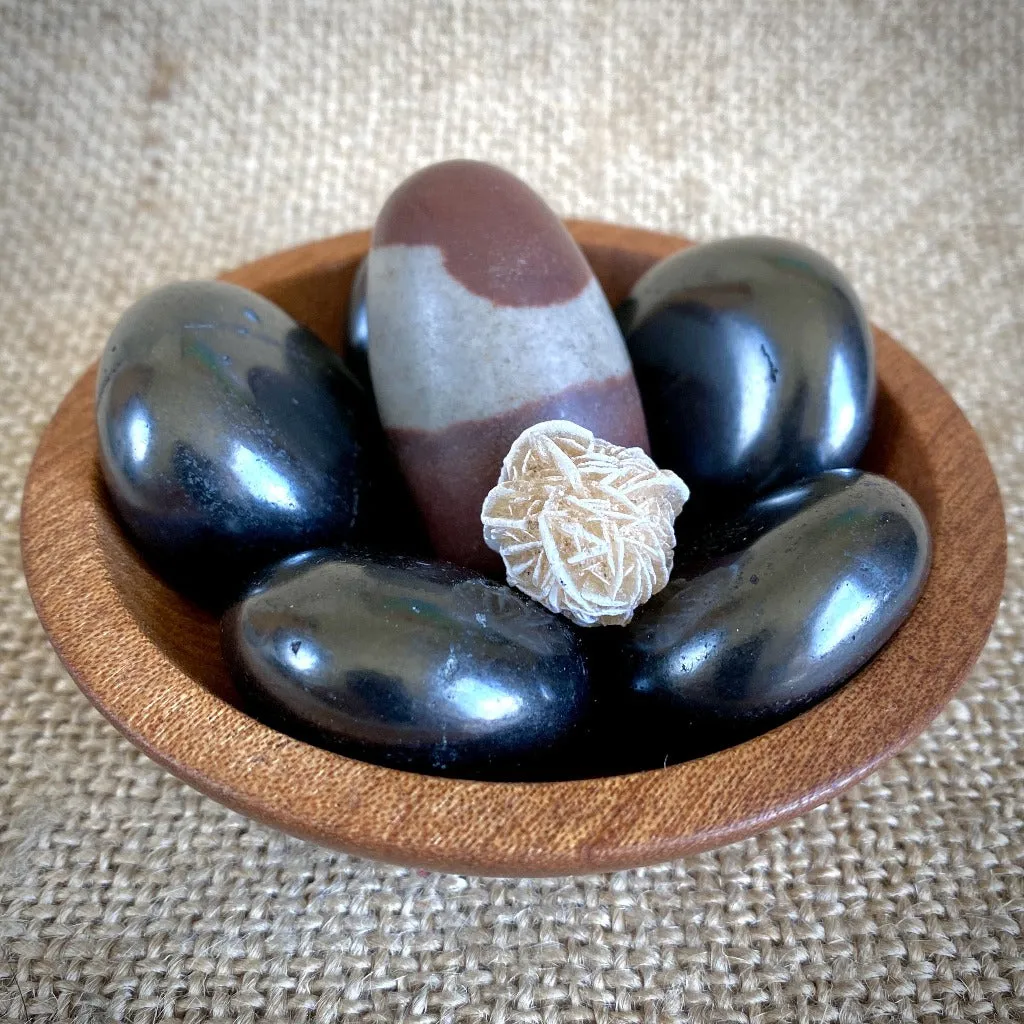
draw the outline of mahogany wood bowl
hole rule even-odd
[[[934,542],[933,568],[918,606],[887,646],[834,696],[779,728],[733,748],[683,764],[636,774],[559,783],[486,783],[417,775],[348,759],[285,736],[243,713],[221,657],[217,622],[170,589],[147,568],[112,518],[99,480],[93,414],[95,366],[74,385],[44,433],[27,481],[21,522],[24,569],[36,609],[55,649],[84,693],[125,736],[177,776],[230,807],[319,844],[392,862],[471,873],[536,876],[612,870],[658,862],[750,836],[835,796],[899,751],[933,719],[964,679],[982,649],[1000,600],[1006,559],[1005,525],[997,484],[980,441],[949,395],[924,367],[883,332],[876,330],[880,392],[873,438],[863,465],[893,478],[916,498],[930,524]],[[223,275],[274,300],[333,346],[341,343],[350,281],[368,245],[369,232],[357,232],[276,254]],[[569,222],[614,305],[653,262],[688,244],[681,238],[609,225]]]

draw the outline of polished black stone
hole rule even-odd
[[[347,366],[369,393],[373,393],[368,361],[369,334],[366,295],[367,271],[367,258],[363,257],[354,276],[350,291],[346,321],[346,336],[344,340],[344,356]]]
[[[380,464],[382,450],[368,398],[334,353],[267,299],[239,287],[218,281],[171,284],[143,298],[126,312],[113,331],[99,366],[96,413],[101,468],[114,504],[131,536],[159,569],[177,585],[215,601],[247,582],[252,572],[287,554],[313,546],[344,543],[359,534],[372,508],[371,475]]]
[[[621,631],[605,630],[600,655],[594,659],[608,679],[600,688],[611,715],[632,722],[631,732],[643,735],[643,748],[632,750],[633,767],[657,767],[726,747],[777,725],[829,694],[874,655],[909,614],[925,583],[931,558],[927,524],[913,500],[892,481],[850,469],[823,474],[763,497],[728,523],[681,521],[679,534],[689,531],[689,540],[681,540],[673,579]],[[626,700],[614,705],[616,685],[628,689]]]
[[[241,690],[253,700],[257,714],[269,724],[314,743],[359,759],[424,773],[506,780],[562,777],[573,772],[570,743],[588,698],[588,679],[580,644],[569,624],[513,590],[462,568],[398,557],[385,559],[350,553],[315,552],[293,557],[271,571],[223,620],[224,650]]]
[[[678,473],[687,482],[697,503],[737,501],[821,471],[855,465],[870,433],[876,385],[872,336],[860,304],[849,283],[834,266],[812,250],[787,240],[754,237],[730,239],[689,248],[656,264],[640,280],[616,313],[627,341],[643,403],[655,462]]]

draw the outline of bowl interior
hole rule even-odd
[[[156,578],[123,534],[108,504],[97,470],[93,415],[94,367],[73,387],[44,433],[26,483],[21,522],[23,561],[30,592],[54,647],[85,694],[131,740],[177,775],[226,804],[295,834],[338,848],[401,863],[491,874],[538,875],[635,867],[748,836],[837,794],[905,745],[937,714],[973,665],[995,616],[1006,560],[1005,525],[995,479],[978,438],[939,382],[885,333],[875,330],[880,390],[873,435],[862,466],[897,481],[917,500],[933,530],[932,571],[915,611],[873,660],[827,700],[773,731],[706,757],[649,772],[557,783],[481,783],[395,771],[338,756],[292,739],[239,712],[240,702],[220,653],[217,620]],[[224,276],[271,298],[335,347],[341,347],[350,283],[370,237],[362,231],[274,255]],[[609,225],[569,222],[614,305],[652,263],[686,244],[683,239]]]
[[[111,575],[126,604],[149,637],[183,672],[223,700],[237,707],[243,706],[220,653],[217,618],[179,595],[151,571],[119,527],[96,470],[96,502],[104,509],[100,542]],[[362,257],[355,255],[340,262],[308,266],[293,276],[262,281],[244,269],[226,277],[253,287],[312,329],[325,343],[343,352],[351,281]],[[895,480],[916,499],[930,523],[935,514],[936,500],[931,461],[924,457],[920,438],[906,416],[881,378],[873,437],[861,463],[862,467]],[[626,296],[635,282],[659,257],[586,244],[584,249],[613,307]],[[886,357],[884,340],[880,357]]]

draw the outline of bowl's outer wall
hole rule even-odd
[[[932,572],[916,610],[879,655],[830,699],[767,735],[699,760],[640,774],[550,784],[480,783],[404,773],[344,758],[286,737],[242,713],[221,657],[216,622],[154,577],[113,520],[98,477],[93,409],[94,367],[71,390],[43,435],[26,483],[21,522],[24,570],[39,616],[59,656],[88,698],[135,744],[182,779],[234,809],[321,844],[398,863],[483,874],[536,876],[611,870],[654,863],[749,836],[833,797],[901,749],[931,721],[962,682],[982,649],[998,608],[1006,562],[1005,523],[995,478],[980,441],[948,394],[920,363],[876,328],[880,392],[873,439],[863,464],[896,480],[915,497],[930,522],[934,548]],[[369,232],[357,232],[277,254],[224,275],[227,279],[264,293],[331,343],[341,343],[350,281],[368,244]],[[687,243],[672,236],[588,222],[569,222],[614,304],[649,265]]]

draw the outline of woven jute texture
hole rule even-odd
[[[0,1019],[16,1021],[461,1022],[739,1022],[1024,1020],[1024,653],[1024,307],[1024,7],[1016,0],[993,2],[704,2],[342,3],[0,0],[0,686]],[[652,869],[543,881],[490,880],[390,868],[290,839],[228,811],[174,780],[119,737],[81,697],[47,645],[21,579],[17,540],[18,503],[33,447],[62,394],[99,351],[120,310],[148,288],[173,279],[208,275],[283,246],[369,224],[389,189],[418,165],[456,154],[494,159],[528,179],[561,212],[707,237],[754,232],[790,235],[823,250],[849,273],[874,319],[898,337],[949,387],[983,437],[1001,482],[1010,530],[1008,585],[997,627],[971,679],[923,738],[855,790],[787,826],[728,848]]]

